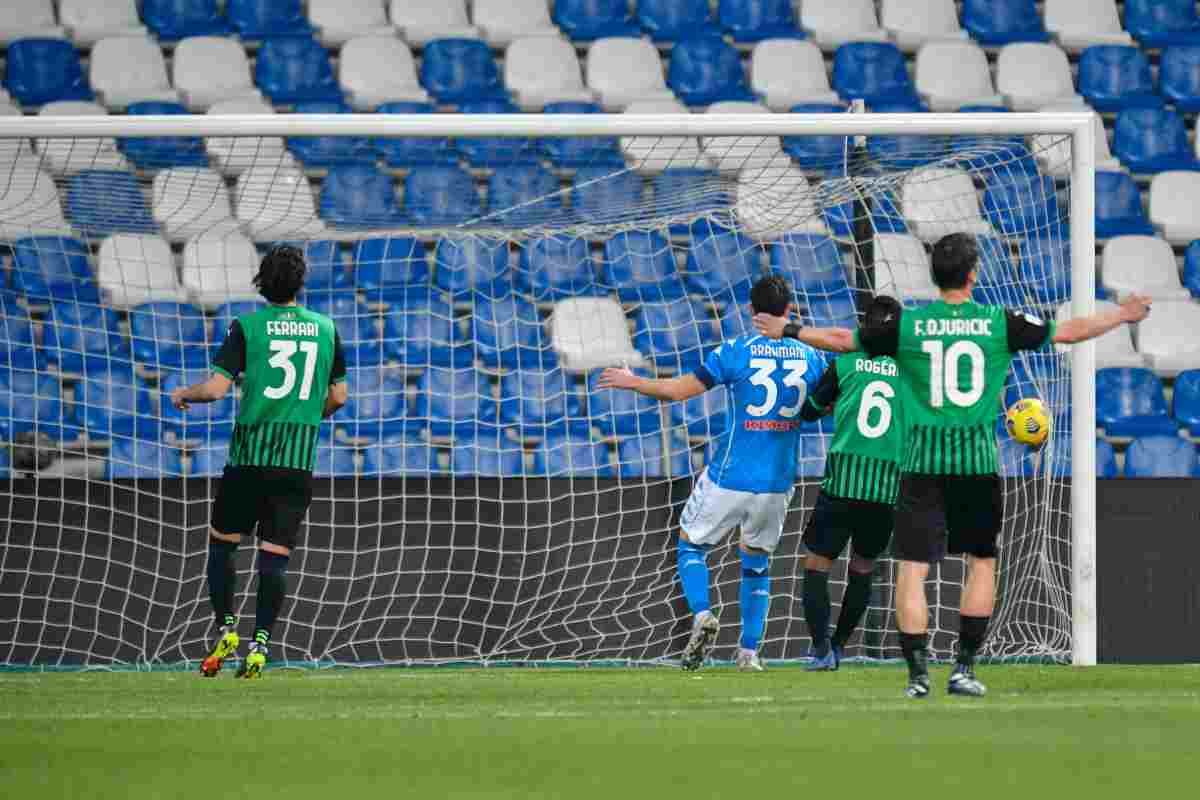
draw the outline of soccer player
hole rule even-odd
[[[220,630],[217,642],[200,668],[206,677],[217,676],[225,659],[235,654],[240,643],[233,608],[236,577],[232,563],[243,534],[256,533],[259,542],[257,603],[254,641],[237,677],[259,678],[266,663],[272,630],[285,598],[287,564],[312,498],[312,480],[320,422],[343,406],[348,399],[345,362],[340,339],[330,318],[299,306],[295,301],[303,286],[307,266],[300,250],[284,245],[271,250],[262,261],[253,282],[270,305],[234,320],[213,363],[213,374],[204,382],[172,392],[174,407],[185,411],[191,403],[211,402],[226,396],[238,375],[242,375],[241,398],[226,465],[211,512],[207,574],[210,601]]]
[[[682,667],[688,671],[699,669],[720,628],[710,606],[707,554],[734,527],[740,527],[741,582],[740,599],[742,630],[736,662],[740,671],[762,671],[758,650],[769,608],[769,556],[778,544],[793,491],[800,430],[799,415],[809,389],[814,386],[827,360],[819,351],[788,338],[771,340],[751,335],[728,340],[713,351],[695,372],[670,379],[646,379],[623,369],[605,369],[598,387],[627,389],[665,401],[684,401],[722,384],[730,390],[726,430],[717,441],[714,455],[697,481],[683,511],[677,550],[677,569],[685,598],[693,617],[692,632],[682,657]],[[792,291],[784,277],[770,276],[756,282],[750,296],[753,312],[778,319],[782,327],[791,306]]]
[[[1131,295],[1118,308],[1058,324],[971,300],[978,267],[977,246],[972,235],[955,233],[936,241],[932,253],[932,277],[941,299],[924,307],[905,311],[896,319],[880,352],[893,354],[899,367],[909,431],[905,465],[896,506],[894,555],[899,562],[896,604],[901,647],[909,669],[908,698],[924,698],[930,693],[927,664],[928,614],[924,585],[931,564],[939,562],[947,552],[967,556],[967,575],[960,602],[960,627],[956,663],[948,683],[948,693],[979,697],[987,692],[974,673],[974,661],[984,642],[994,604],[996,545],[1002,522],[1002,488],[997,472],[995,420],[1013,355],[1019,351],[1039,349],[1049,343],[1072,344],[1095,338],[1123,324],[1140,322],[1150,311],[1150,299]],[[842,328],[801,329],[758,314],[754,324],[759,331],[794,337],[823,349],[846,352],[859,348],[855,332]]]

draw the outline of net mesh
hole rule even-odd
[[[854,326],[863,298],[885,291],[911,307],[934,298],[927,249],[940,235],[962,230],[977,235],[983,259],[977,297],[1048,317],[1069,299],[1067,141],[1050,137],[660,137],[517,139],[250,138],[8,141],[0,171],[0,247],[4,248],[6,349],[0,373],[0,523],[0,663],[93,666],[168,664],[203,657],[211,630],[204,575],[209,504],[225,460],[237,397],[178,413],[167,400],[170,389],[201,379],[231,320],[260,302],[250,282],[265,247],[284,240],[304,247],[310,271],[302,303],[333,317],[347,349],[351,402],[322,429],[314,504],[292,561],[291,599],[276,630],[276,659],[299,663],[586,660],[655,661],[677,659],[690,627],[673,568],[679,511],[713,441],[725,431],[725,389],[673,405],[594,387],[598,368],[620,363],[657,376],[689,371],[720,340],[749,332],[748,291],[756,276],[775,271],[790,279],[805,323]],[[1040,395],[1054,412],[1054,435],[1039,455],[1013,445],[997,428],[1006,489],[998,604],[988,648],[990,656],[1067,658],[1070,650],[1068,365],[1061,354],[1040,351],[1017,359],[1006,399]],[[817,494],[830,432],[827,420],[804,429],[794,507],[771,567],[773,598],[762,652],[769,658],[801,659],[810,646],[800,605],[801,525]],[[851,641],[847,656],[895,657],[892,568],[885,560],[861,635]],[[934,652],[947,657],[956,635],[963,565],[953,558],[937,569],[930,593]],[[733,546],[710,556],[716,605],[734,620],[740,571]],[[253,550],[244,545],[238,560],[238,613],[253,616]],[[715,655],[731,657],[737,625],[726,625]],[[843,564],[833,573],[835,607],[846,575]]]

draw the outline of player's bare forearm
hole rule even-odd
[[[597,382],[597,388],[604,389],[613,388],[630,390],[663,401],[677,401],[686,400],[705,392],[706,388],[700,380],[691,374],[668,379],[653,379],[639,376],[626,369],[609,368],[604,371]]]
[[[1090,316],[1069,320],[1057,326],[1053,341],[1060,344],[1073,344],[1097,338],[1123,324],[1140,322],[1149,314],[1152,301],[1147,297],[1133,294],[1123,302],[1117,308],[1099,312]]]
[[[772,339],[779,339],[789,335],[804,343],[823,350],[838,352],[851,352],[854,348],[853,331],[843,328],[821,328],[801,327],[793,323],[786,317],[761,313],[754,316],[752,322],[758,333]],[[789,325],[796,330],[788,330]]]
[[[344,381],[331,385],[326,397],[322,415],[326,419],[332,416],[345,405],[348,400],[348,387],[346,381]]]
[[[185,388],[178,388],[171,393],[171,401],[178,410],[186,410],[191,403],[207,403],[222,399],[228,392],[232,385],[232,381],[222,374],[216,373],[205,381]]]

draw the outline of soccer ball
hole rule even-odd
[[[1023,398],[1014,403],[1006,412],[1005,425],[1010,436],[1017,441],[1031,447],[1040,447],[1046,440],[1050,427],[1050,420],[1041,401],[1033,398]]]

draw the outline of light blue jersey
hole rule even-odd
[[[713,351],[696,371],[696,376],[708,389],[724,384],[730,392],[726,415],[726,429],[715,442],[715,450],[707,468],[709,477],[715,485],[726,489],[759,494],[788,492],[795,481],[801,421],[799,413],[810,389],[816,386],[826,366],[826,358],[820,351],[793,339],[772,340],[759,336],[743,336],[725,342]]]

